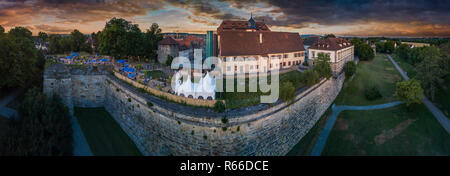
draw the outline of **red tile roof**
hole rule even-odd
[[[345,39],[339,38],[327,38],[325,39],[320,39],[312,45],[309,49],[313,49],[328,50],[338,50],[352,46],[351,42]]]
[[[263,55],[281,53],[295,52],[300,51],[304,51],[303,41],[298,33],[280,32],[254,32],[232,31],[223,31],[220,35],[220,50],[219,56],[233,56],[256,55]],[[262,34],[262,43],[260,43],[260,34]]]
[[[195,47],[199,47],[203,45],[204,45],[204,40],[199,38],[195,36],[187,36],[186,38],[182,39],[175,39],[175,40],[180,46],[180,48],[185,49],[191,48],[191,45],[194,45],[194,49]]]
[[[248,21],[223,21],[219,27],[218,26],[217,31],[219,34],[224,31],[235,30],[245,31],[245,30],[249,29],[248,25]],[[259,31],[270,31],[270,30],[267,25],[263,22],[256,22],[256,30]]]
[[[178,45],[178,42],[174,39],[171,37],[167,37],[163,38],[160,42],[159,40],[158,45]]]

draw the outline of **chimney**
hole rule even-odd
[[[261,45],[262,43],[262,33],[260,31],[259,35],[259,39]]]

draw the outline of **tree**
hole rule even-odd
[[[220,112],[224,112],[226,107],[225,108],[225,104],[220,100],[217,100],[214,105],[213,109],[215,110],[213,111]]]
[[[8,34],[0,36],[0,57],[0,78],[0,88],[8,87],[12,87],[25,86],[25,83],[34,78],[39,71],[39,65],[38,52],[34,45],[33,41],[28,35],[28,30],[21,27],[17,27],[12,30]]]
[[[292,102],[295,98],[295,89],[292,83],[290,82],[285,82],[281,85],[279,94],[281,99],[285,102]]]
[[[324,38],[335,38],[337,37],[333,34],[326,34]]]
[[[89,48],[88,47],[86,43],[86,36],[84,36],[81,32],[76,29],[72,32],[71,31],[70,40],[71,50],[75,52],[84,51],[85,51]]]
[[[47,33],[43,32],[39,32],[38,34],[38,38],[45,42],[48,40],[48,36]]]
[[[32,40],[32,32],[27,29],[28,28],[20,27],[16,27],[12,29],[7,33],[10,35],[12,35],[16,37],[20,37],[27,38],[31,40]]]
[[[332,76],[332,71],[330,63],[330,59],[329,55],[327,55],[323,53],[319,53],[318,56],[318,57],[314,63],[314,70],[318,73],[319,77],[324,77],[328,79],[329,78]]]
[[[417,103],[417,104],[421,103],[423,92],[424,90],[422,89],[420,81],[413,79],[411,79],[411,80],[399,82],[396,85],[396,92],[401,101],[404,101],[408,107],[412,104]]]
[[[24,156],[47,156],[51,155],[58,156],[66,155],[67,156],[72,155],[73,147],[72,128],[70,115],[68,109],[64,106],[59,98],[55,96],[49,98],[39,90],[36,87],[27,92],[18,112],[20,117],[16,120],[12,120],[8,132],[7,138],[4,144],[5,146],[5,155]]]
[[[355,71],[356,73],[356,67],[357,69],[355,62],[351,61],[349,62],[347,62],[345,66],[345,75],[348,79],[349,78],[354,75]]]
[[[158,50],[157,43],[163,38],[161,32],[162,31],[158,24],[157,23],[153,23],[149,30],[148,28],[144,36],[145,57],[156,60],[157,58],[157,48]]]
[[[440,64],[442,63],[442,59],[438,48],[437,48],[433,46],[429,47],[424,47],[423,51],[423,55],[426,56],[423,61],[418,64],[417,64],[416,68],[417,72],[417,76],[416,77],[420,80],[425,91],[425,94],[433,100],[434,100],[437,87],[443,84],[444,80],[443,81],[443,76],[445,76],[446,72]]]
[[[360,45],[359,52],[359,56],[360,60],[372,60],[374,57],[374,52],[372,48],[370,47],[371,46],[365,43],[363,43]],[[378,48],[377,49],[378,51]]]
[[[49,47],[48,49],[49,53],[54,54],[61,53],[62,47],[59,42],[61,37],[58,35],[54,35],[54,34],[49,36]]]
[[[395,49],[395,46],[393,41],[387,41],[383,44],[385,45],[384,48],[385,52],[388,53],[393,53]]]
[[[305,71],[302,75],[302,79],[307,86],[311,86],[319,82],[320,81],[319,74],[314,70],[309,70]]]
[[[404,44],[400,44],[396,50],[395,49],[395,54],[401,59],[405,60],[406,61],[408,60],[408,56],[410,52],[410,47],[408,45]]]
[[[381,53],[385,53],[386,49],[385,51],[385,46],[384,42],[377,42],[375,43],[377,52]]]
[[[0,35],[4,34],[5,30],[0,24]]]
[[[355,38],[352,39],[351,42],[354,46],[355,55],[356,55],[360,56],[359,55],[360,46],[362,43],[360,39],[355,37]]]
[[[167,55],[167,59],[165,63],[166,66],[171,66],[173,59],[174,58],[170,55]]]

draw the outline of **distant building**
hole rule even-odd
[[[308,64],[313,65],[319,54],[319,53],[323,53],[329,56],[333,73],[335,75],[341,72],[346,62],[354,60],[354,47],[351,42],[345,39],[337,38],[328,38],[324,39],[320,39],[315,43],[309,47],[308,52]]]
[[[306,38],[303,43],[304,43],[304,47],[306,51],[305,54],[305,62],[307,62],[308,54],[308,48],[314,44],[314,43],[318,41],[320,37],[318,36],[311,36],[307,38]]]
[[[158,52],[157,50],[158,58],[158,62],[163,63],[167,62],[167,58],[169,55],[175,58],[176,57],[178,56],[179,49],[179,45],[177,41],[171,37],[166,37],[159,41],[158,44]]]
[[[214,52],[221,62],[220,67],[225,74],[237,74],[262,72],[266,72],[273,69],[288,68],[300,64],[304,62],[304,54],[305,50],[303,45],[303,41],[298,33],[280,32],[274,32],[270,30],[264,22],[256,22],[252,17],[247,21],[223,21],[217,29],[217,37],[213,43],[213,44],[217,43],[217,47],[206,47],[210,49],[213,48]],[[279,59],[279,62],[275,63],[270,60]],[[244,60],[239,60],[240,57]]]
[[[405,44],[409,46],[410,48],[421,47],[430,46],[430,44],[428,43],[423,43],[409,42],[401,42],[401,44]]]

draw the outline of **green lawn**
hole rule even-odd
[[[222,96],[221,97],[219,92],[218,95],[220,96],[215,96],[220,99],[224,99],[226,100],[227,108],[233,109],[236,108],[250,106],[255,105],[260,103],[260,96],[263,95],[268,95],[271,93],[262,93],[259,89],[259,85],[257,82],[258,86],[257,92],[249,92],[249,78],[245,79],[245,92],[237,92],[237,79],[228,79],[224,81],[224,90],[226,90],[225,85],[226,87],[226,81],[231,80],[229,81],[234,80],[235,91],[233,92],[224,92]],[[296,90],[304,86],[304,85],[301,80],[301,77],[302,73],[298,71],[294,70],[280,75],[279,79],[280,81],[280,87],[283,82],[287,82],[287,81],[291,82]],[[267,78],[267,79],[270,85],[270,77]]]
[[[331,113],[331,107],[329,107],[326,111],[320,118],[310,131],[292,148],[291,151],[288,152],[287,156],[308,156],[310,155],[317,140],[319,136],[321,131],[325,125],[328,118]]]
[[[450,155],[450,136],[437,121],[424,105],[423,104],[414,106],[413,110],[408,111],[405,105],[390,108],[381,110],[359,111],[345,111],[340,114],[328,139],[322,155],[414,155]]]
[[[141,154],[133,142],[104,108],[75,108],[75,114],[86,138],[89,145],[94,155],[99,156],[105,155],[108,156],[130,156],[141,155]]]
[[[372,61],[360,61],[357,66],[357,74],[351,81],[347,80],[344,84],[342,90],[334,102],[338,105],[372,105],[385,103],[397,100],[397,96],[395,94],[395,83],[402,80],[401,76],[388,59],[386,55],[382,54],[378,54]],[[364,95],[365,89],[373,86],[377,86],[382,96],[382,98],[371,101],[367,100]]]
[[[147,71],[146,74],[150,77],[152,77],[152,79],[160,79],[162,78],[167,79],[169,78],[168,75],[166,75],[163,71],[157,70],[153,70],[151,71]]]

